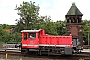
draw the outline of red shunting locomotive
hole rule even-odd
[[[72,55],[73,53],[73,45],[72,40],[73,42],[72,37],[73,36],[56,36],[45,34],[45,30],[22,30],[21,33],[22,31],[22,36],[21,49],[21,53],[32,53],[33,52],[41,55],[44,54],[52,55],[50,54],[54,55],[58,55],[61,54],[59,55],[63,54],[68,55]]]

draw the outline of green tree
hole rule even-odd
[[[57,31],[56,27],[57,29],[56,22],[53,22],[53,21],[50,16],[45,16],[41,18],[43,19],[40,25],[40,28],[45,30],[47,34],[54,35],[58,35]]]
[[[21,17],[18,19],[18,24],[23,24],[24,25],[24,29],[33,29],[33,25],[35,24],[38,19],[39,11],[39,6],[37,6],[36,7],[35,2],[29,1],[31,2],[25,2],[23,1],[22,5],[21,3],[19,7],[17,7],[17,5],[15,10],[19,11],[18,12],[17,14]],[[18,27],[19,27],[19,26],[18,25]]]
[[[9,29],[13,26],[5,24],[4,24],[0,25],[2,26],[2,29]]]
[[[15,42],[20,43],[21,41],[21,33],[15,32],[13,35],[14,39],[13,37],[13,42]]]
[[[57,28],[56,27],[58,35],[66,35],[66,22],[64,21],[60,21],[62,20],[56,22],[56,26]]]
[[[85,42],[86,45],[88,42],[88,31],[90,35],[90,26],[89,25],[90,21],[86,20],[84,20],[82,21],[83,27],[82,25],[83,35],[83,39]],[[90,37],[89,36],[89,38],[90,38]]]
[[[5,28],[4,30],[2,26],[0,26],[0,44],[5,43],[8,41],[9,41],[8,34],[5,30]]]

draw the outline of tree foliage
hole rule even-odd
[[[83,39],[85,42],[86,45],[88,42],[88,34],[90,34],[90,24],[89,26],[90,22],[89,20],[84,20],[82,21],[83,27]],[[90,40],[90,35],[89,38]]]
[[[62,20],[56,22],[57,31],[58,35],[66,35],[66,22],[64,21],[60,21]]]
[[[33,25],[35,24],[38,19],[39,11],[39,6],[37,6],[36,7],[35,2],[29,1],[31,2],[25,2],[23,1],[22,5],[21,3],[19,7],[16,6],[16,9],[14,9],[18,11],[17,15],[18,14],[20,16],[19,21],[17,18],[18,24],[17,22],[17,27],[19,25],[20,27],[21,24],[24,25],[24,29],[33,29]]]

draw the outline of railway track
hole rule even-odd
[[[5,55],[8,54],[8,57],[11,58],[11,56],[14,56],[15,59],[15,56],[23,59],[24,60],[90,60],[90,52],[84,52],[80,54],[74,54],[71,56],[67,56],[57,55],[59,56],[55,55],[48,55],[50,56],[46,55],[40,55],[42,56],[38,55],[32,54],[34,55],[26,54],[21,54],[20,50],[18,49],[11,49],[13,48],[9,49],[2,49],[6,47],[4,46],[5,47],[1,46],[0,46],[1,50],[0,51],[0,55],[3,55],[5,59]],[[11,45],[9,46],[7,47],[9,48],[13,46]],[[87,48],[87,46],[84,47]],[[7,46],[7,45],[6,44],[6,46]]]
[[[39,56],[41,55],[31,54],[33,55],[27,54],[21,54],[21,52],[14,51],[10,50],[0,50],[0,55],[4,55],[8,54],[8,56],[18,56],[19,57],[20,56],[24,59],[26,57],[30,58],[31,59],[32,58],[34,60],[38,60],[36,59],[41,60],[39,59],[43,60],[47,60],[45,59],[52,60],[90,60],[90,53],[86,52],[84,52],[80,54],[74,54],[71,56],[57,55],[59,56],[55,55],[46,56],[48,55],[43,55]],[[10,58],[11,57],[9,57],[9,58]]]

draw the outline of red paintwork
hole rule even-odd
[[[72,47],[72,36],[41,36],[39,40],[39,44],[44,45],[45,45],[49,46],[47,45],[52,46],[52,45],[60,47],[64,47],[70,45],[68,46]]]
[[[61,47],[66,47],[67,46],[72,48],[72,36],[52,36],[44,33],[46,32],[44,30],[40,30],[39,32],[36,32],[36,38],[34,39],[28,38],[28,35],[27,36],[27,40],[24,40],[24,34],[29,34],[27,33],[29,32],[22,32],[22,48],[39,48],[39,46],[48,46]],[[40,34],[38,37],[38,33]]]

